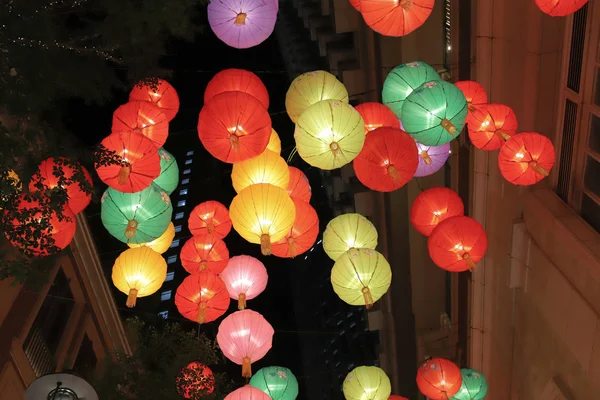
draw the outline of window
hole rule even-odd
[[[186,200],[181,200],[177,202],[177,207],[182,207],[186,205]]]
[[[164,319],[167,319],[168,318],[168,314],[169,314],[168,310],[165,310],[158,313],[158,315]]]
[[[170,246],[170,248],[175,248],[179,246],[180,242],[180,240],[178,239],[174,239],[176,240],[173,240]]]
[[[191,169],[188,168],[188,169],[183,170],[183,174],[186,175],[190,174],[191,173]]]
[[[188,194],[188,190],[186,187],[185,189],[181,189],[179,192],[180,197],[181,196],[186,195]]]
[[[176,225],[174,228],[175,232],[177,233],[181,232],[182,228],[182,225]]]
[[[80,348],[73,366],[73,370],[77,372],[84,377],[88,377],[93,371],[97,364],[97,357],[94,350],[93,346],[93,342],[91,341],[86,333],[83,338]]]
[[[185,165],[189,165],[193,163],[193,160],[192,159],[188,159],[185,161]]]
[[[170,272],[168,272],[165,279],[165,282],[172,281],[174,278],[174,274],[176,274],[172,271]]]
[[[175,214],[175,220],[178,220],[184,218],[184,212],[179,212]]]
[[[172,264],[176,262],[177,260],[177,255],[172,255],[167,258],[167,264]]]
[[[190,156],[194,155],[194,151],[188,151],[186,154],[186,156]]]
[[[170,290],[165,291],[161,292],[161,301],[166,301],[172,298],[171,297],[172,291]]]
[[[183,185],[185,185],[189,183],[189,178],[186,178],[182,180],[181,183]]]

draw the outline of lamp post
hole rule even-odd
[[[28,387],[25,396],[25,400],[99,400],[98,395],[90,384],[83,379],[74,375],[66,373],[53,373],[38,378]]]

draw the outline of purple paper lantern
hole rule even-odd
[[[438,146],[427,146],[420,143],[416,142],[419,155],[419,162],[416,173],[413,175],[416,177],[421,177],[430,175],[440,170],[448,159],[451,153],[450,144],[448,143]]]
[[[208,6],[208,18],[210,26],[212,30],[218,38],[228,45],[235,48],[242,49],[253,47],[261,43],[271,35],[274,29],[277,17],[278,7],[278,0],[211,0]]]

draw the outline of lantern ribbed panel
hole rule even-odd
[[[175,230],[174,225],[171,221],[164,233],[156,239],[149,242],[137,244],[131,243],[126,244],[131,248],[142,247],[148,247],[157,252],[161,254],[165,253],[170,247],[175,236]]]
[[[137,298],[152,295],[158,291],[166,278],[167,266],[165,259],[158,253],[147,247],[141,247],[126,250],[120,254],[116,260],[112,270],[112,280],[117,289],[125,294],[129,294],[132,289],[137,290]]]
[[[290,369],[276,366],[261,368],[257,373],[253,375],[249,383],[253,387],[257,388],[267,394],[271,400],[294,400],[297,398],[299,391],[298,381]]]
[[[471,118],[475,112],[483,105],[487,104],[488,100],[488,96],[485,90],[482,85],[474,81],[466,80],[453,83],[464,95],[467,101],[469,112],[468,110],[467,122],[471,123]]]
[[[549,173],[555,162],[555,151],[552,142],[546,137],[538,133],[532,132],[523,132],[513,136],[502,146],[498,155],[499,168],[503,177],[512,184],[528,186],[536,183],[545,178]]]
[[[310,201],[312,193],[311,187],[307,177],[302,171],[295,167],[289,166],[290,179],[287,187],[287,191],[291,198],[306,202]]]
[[[272,249],[273,255],[286,258],[293,258],[311,249],[315,243],[319,232],[319,221],[317,213],[310,204],[297,199],[293,199],[296,211],[296,216],[295,221],[292,227],[285,237],[278,241],[272,244]]]
[[[266,150],[258,156],[242,162],[234,164],[231,175],[233,187],[237,193],[249,186],[254,184],[265,183],[280,187],[287,190],[290,175],[288,166],[285,160],[279,154],[269,150]]]
[[[537,6],[545,13],[551,16],[558,17],[563,17],[574,13],[584,6],[589,0],[535,0]]]
[[[169,131],[169,120],[162,110],[155,104],[145,101],[131,101],[121,106],[113,113],[112,128],[112,133],[119,132],[129,132],[138,133],[143,135],[152,141],[157,148],[162,147],[166,141]]]
[[[142,82],[138,83],[131,91],[129,97],[129,101],[145,101],[150,102],[158,106],[165,115],[168,121],[172,120],[178,112],[180,104],[179,98],[177,93],[173,86],[163,79],[158,79],[156,85]]]
[[[404,36],[412,32],[421,26],[428,19],[432,12],[434,5],[434,0],[360,0],[360,11],[367,25],[380,34],[387,36],[399,37]]]
[[[455,364],[448,360],[440,358],[432,358],[424,363],[418,370],[416,379],[418,387],[421,393],[432,400],[445,400],[450,398],[457,393],[460,388],[462,381],[461,373],[459,369]]]
[[[500,149],[507,139],[513,136],[517,133],[518,125],[517,117],[510,107],[500,104],[489,104],[482,105],[475,111],[471,115],[468,125],[468,131],[469,137],[474,146],[482,150],[490,151]]]
[[[375,102],[367,102],[358,105],[355,108],[360,114],[363,119],[365,126],[365,134],[378,128],[385,127],[390,127],[400,129],[400,122],[394,113],[390,108],[383,104]]]
[[[229,261],[227,267],[221,272],[220,276],[224,283],[231,298],[237,300],[240,294],[244,294],[246,299],[250,300],[256,297],[264,291],[267,285],[268,279],[267,271],[263,263],[254,257],[244,255],[232,257]]]
[[[388,400],[391,392],[391,384],[389,378],[382,369],[372,366],[361,366],[352,370],[346,377],[343,383],[343,392],[346,400]]]
[[[329,222],[323,234],[323,247],[328,256],[335,261],[344,253],[351,248],[366,248],[375,249],[378,242],[378,234],[376,228],[368,219],[361,215],[356,213],[350,213],[337,216]]]
[[[462,383],[460,389],[452,398],[452,400],[484,400],[487,394],[488,386],[485,376],[480,372],[476,370],[468,368],[461,369]]]
[[[417,231],[423,235],[429,236],[437,225],[444,220],[451,217],[464,215],[464,206],[462,201],[458,194],[449,188],[441,187],[435,187],[423,191],[416,197],[412,204],[410,211],[410,218],[411,222]]]
[[[206,87],[204,94],[204,102],[205,104],[218,95],[225,92],[242,92],[256,98],[267,110],[269,106],[269,95],[264,84],[257,75],[249,71],[241,69],[231,68],[220,71],[211,79]]]
[[[227,207],[216,201],[211,200],[198,204],[192,211],[188,219],[188,225],[191,235],[212,234],[221,239],[227,236],[231,229],[232,224]]]
[[[234,391],[227,395],[223,400],[272,400],[267,394],[260,390],[251,386],[247,385]]]
[[[160,174],[153,182],[170,196],[179,184],[179,169],[175,157],[163,148],[157,149],[160,157]]]
[[[281,141],[279,136],[273,128],[266,149],[275,152],[276,154],[280,154],[282,149],[281,145]]]
[[[451,147],[449,143],[438,146],[429,146],[416,142],[419,156],[419,164],[414,175],[416,177],[421,177],[431,175],[440,170],[444,165],[450,156],[451,152]]]
[[[186,241],[181,249],[180,256],[181,264],[188,273],[195,274],[204,270],[207,270],[217,274],[221,273],[226,266],[229,260],[229,251],[224,241],[220,239],[216,236],[205,233],[194,236]]]
[[[206,323],[214,321],[226,313],[230,303],[230,299],[225,285],[219,276],[212,272],[206,271],[202,271],[192,275],[187,276],[178,287],[175,296],[175,303],[180,314],[189,320],[200,323]],[[202,316],[202,320],[199,320],[199,307],[205,307]]]

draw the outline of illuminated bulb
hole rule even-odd
[[[519,158],[524,158],[524,154],[522,153],[516,153],[516,157]]]

